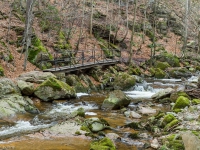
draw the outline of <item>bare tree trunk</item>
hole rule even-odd
[[[189,9],[190,0],[186,0],[185,11],[185,30],[184,41],[182,49],[182,57],[185,57],[185,53],[187,45],[188,31],[188,23]]]
[[[78,41],[76,46],[76,50],[79,50],[79,46],[82,34],[83,34],[83,29],[85,14],[85,0],[83,0],[83,8],[82,12],[83,10],[82,14],[82,18],[80,30],[79,35]]]
[[[120,42],[123,42],[127,36],[129,28],[128,27],[129,22],[128,19],[128,14],[129,4],[129,0],[126,0],[126,32],[124,37],[123,38]]]
[[[135,0],[134,13],[133,24],[132,28],[132,32],[130,42],[130,48],[129,46],[130,53],[129,64],[133,63],[132,62],[133,50],[132,49],[133,43],[134,45],[133,39],[135,32],[135,23],[136,19],[137,5],[137,0]]]
[[[93,4],[94,0],[91,0],[91,12],[90,25],[90,34],[92,34],[93,22]]]
[[[118,7],[119,11],[118,9],[118,19],[116,24],[118,25],[116,25],[117,27],[114,38],[113,43],[115,42],[117,37],[118,31],[119,31],[118,26],[120,22],[119,19],[120,21],[120,13],[121,9],[120,11],[121,5],[121,0],[119,0],[118,5],[119,9]]]
[[[153,47],[152,51],[153,49],[151,57],[154,58],[156,49],[156,27],[157,21],[156,23],[157,15],[156,13],[157,9],[157,0],[154,0],[154,4],[155,2],[154,7],[154,21],[153,19],[154,23],[153,36]]]
[[[143,30],[142,43],[143,45],[145,42],[146,28],[147,12],[147,9],[148,3],[146,0],[145,5],[145,9],[144,7],[145,11],[144,9],[144,15],[143,26]]]
[[[26,9],[26,22],[25,26],[24,39],[23,38],[25,52],[24,65],[24,70],[26,70],[27,61],[29,52],[29,49],[28,51],[30,44],[31,46],[31,38],[32,30],[33,16],[32,11],[33,5],[35,1],[36,0],[27,0]]]

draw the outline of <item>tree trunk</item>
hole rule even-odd
[[[26,70],[27,61],[29,52],[29,47],[31,44],[32,27],[33,20],[33,16],[32,11],[33,5],[35,1],[36,0],[27,0],[26,7],[26,20],[25,27],[24,38],[23,40],[25,52],[24,65],[24,70]]]
[[[94,0],[91,0],[91,12],[90,25],[90,34],[92,35],[93,21],[93,4]]]
[[[137,0],[135,0],[134,13],[133,24],[132,28],[132,32],[131,36],[130,45],[129,50],[130,48],[130,53],[129,64],[133,63],[132,62],[133,50],[132,49],[133,43],[134,45],[133,39],[135,32],[135,27],[134,29],[135,25],[136,18],[137,6]]]

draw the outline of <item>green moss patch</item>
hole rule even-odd
[[[166,62],[163,62],[157,61],[155,65],[155,67],[161,69],[161,70],[165,70],[167,68],[171,66]]]
[[[0,66],[0,76],[4,76],[4,70],[2,66]]]
[[[176,101],[175,106],[174,104],[173,109],[175,112],[179,112],[181,108],[182,109],[185,108],[185,107],[190,105],[190,103],[189,99],[183,96],[179,96],[177,100]]]
[[[166,73],[162,70],[160,68],[156,68],[155,71],[155,76],[154,74],[155,78],[161,79],[165,77],[166,75]]]
[[[96,141],[93,141],[90,145],[90,150],[116,150],[114,143],[109,139],[108,138],[104,138]]]

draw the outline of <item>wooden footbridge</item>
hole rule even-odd
[[[67,51],[64,57],[63,55],[58,53],[54,54],[54,56],[52,60],[45,60],[41,54],[41,62],[51,63],[53,67],[54,68],[51,68],[43,70],[43,72],[63,72],[67,73],[75,71],[86,70],[84,69],[92,68],[98,66],[107,66],[116,64],[120,62],[121,60],[121,52],[117,52],[113,50],[108,50],[109,54],[105,55],[105,54],[102,50],[97,52],[96,50],[84,50],[80,51]]]

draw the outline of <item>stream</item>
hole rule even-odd
[[[56,101],[49,103],[42,102],[37,105],[41,113],[39,115],[25,114],[20,115],[7,118],[3,118],[0,122],[0,149],[51,149],[84,150],[88,150],[90,146],[91,138],[84,135],[84,133],[81,135],[75,135],[75,132],[80,129],[80,125],[79,127],[73,119],[66,117],[72,113],[79,108],[84,108],[85,112],[85,118],[97,117],[105,119],[114,130],[104,130],[105,134],[111,133],[115,133],[119,135],[120,139],[117,139],[115,143],[118,150],[133,150],[142,149],[147,142],[151,141],[153,137],[152,133],[148,133],[147,131],[143,131],[139,133],[139,138],[134,139],[129,136],[136,131],[132,129],[126,128],[121,128],[126,124],[135,121],[137,122],[144,119],[152,115],[142,115],[142,119],[135,119],[130,117],[126,117],[123,113],[118,110],[107,111],[100,109],[102,103],[106,96],[106,92],[100,93],[93,93],[89,94],[83,93],[77,93],[78,96],[77,99],[71,100],[66,100]],[[123,91],[133,99],[127,110],[137,110],[138,107],[144,107],[147,105],[154,109],[158,112],[160,110],[168,110],[169,108],[161,104],[154,104],[151,100],[151,96],[161,90],[170,87],[177,90],[183,89],[185,84],[182,80],[178,79],[166,79],[160,80],[146,79],[146,80],[136,85],[129,91]],[[197,80],[197,77],[192,77],[185,82],[193,82]],[[53,127],[59,124],[59,129]]]

